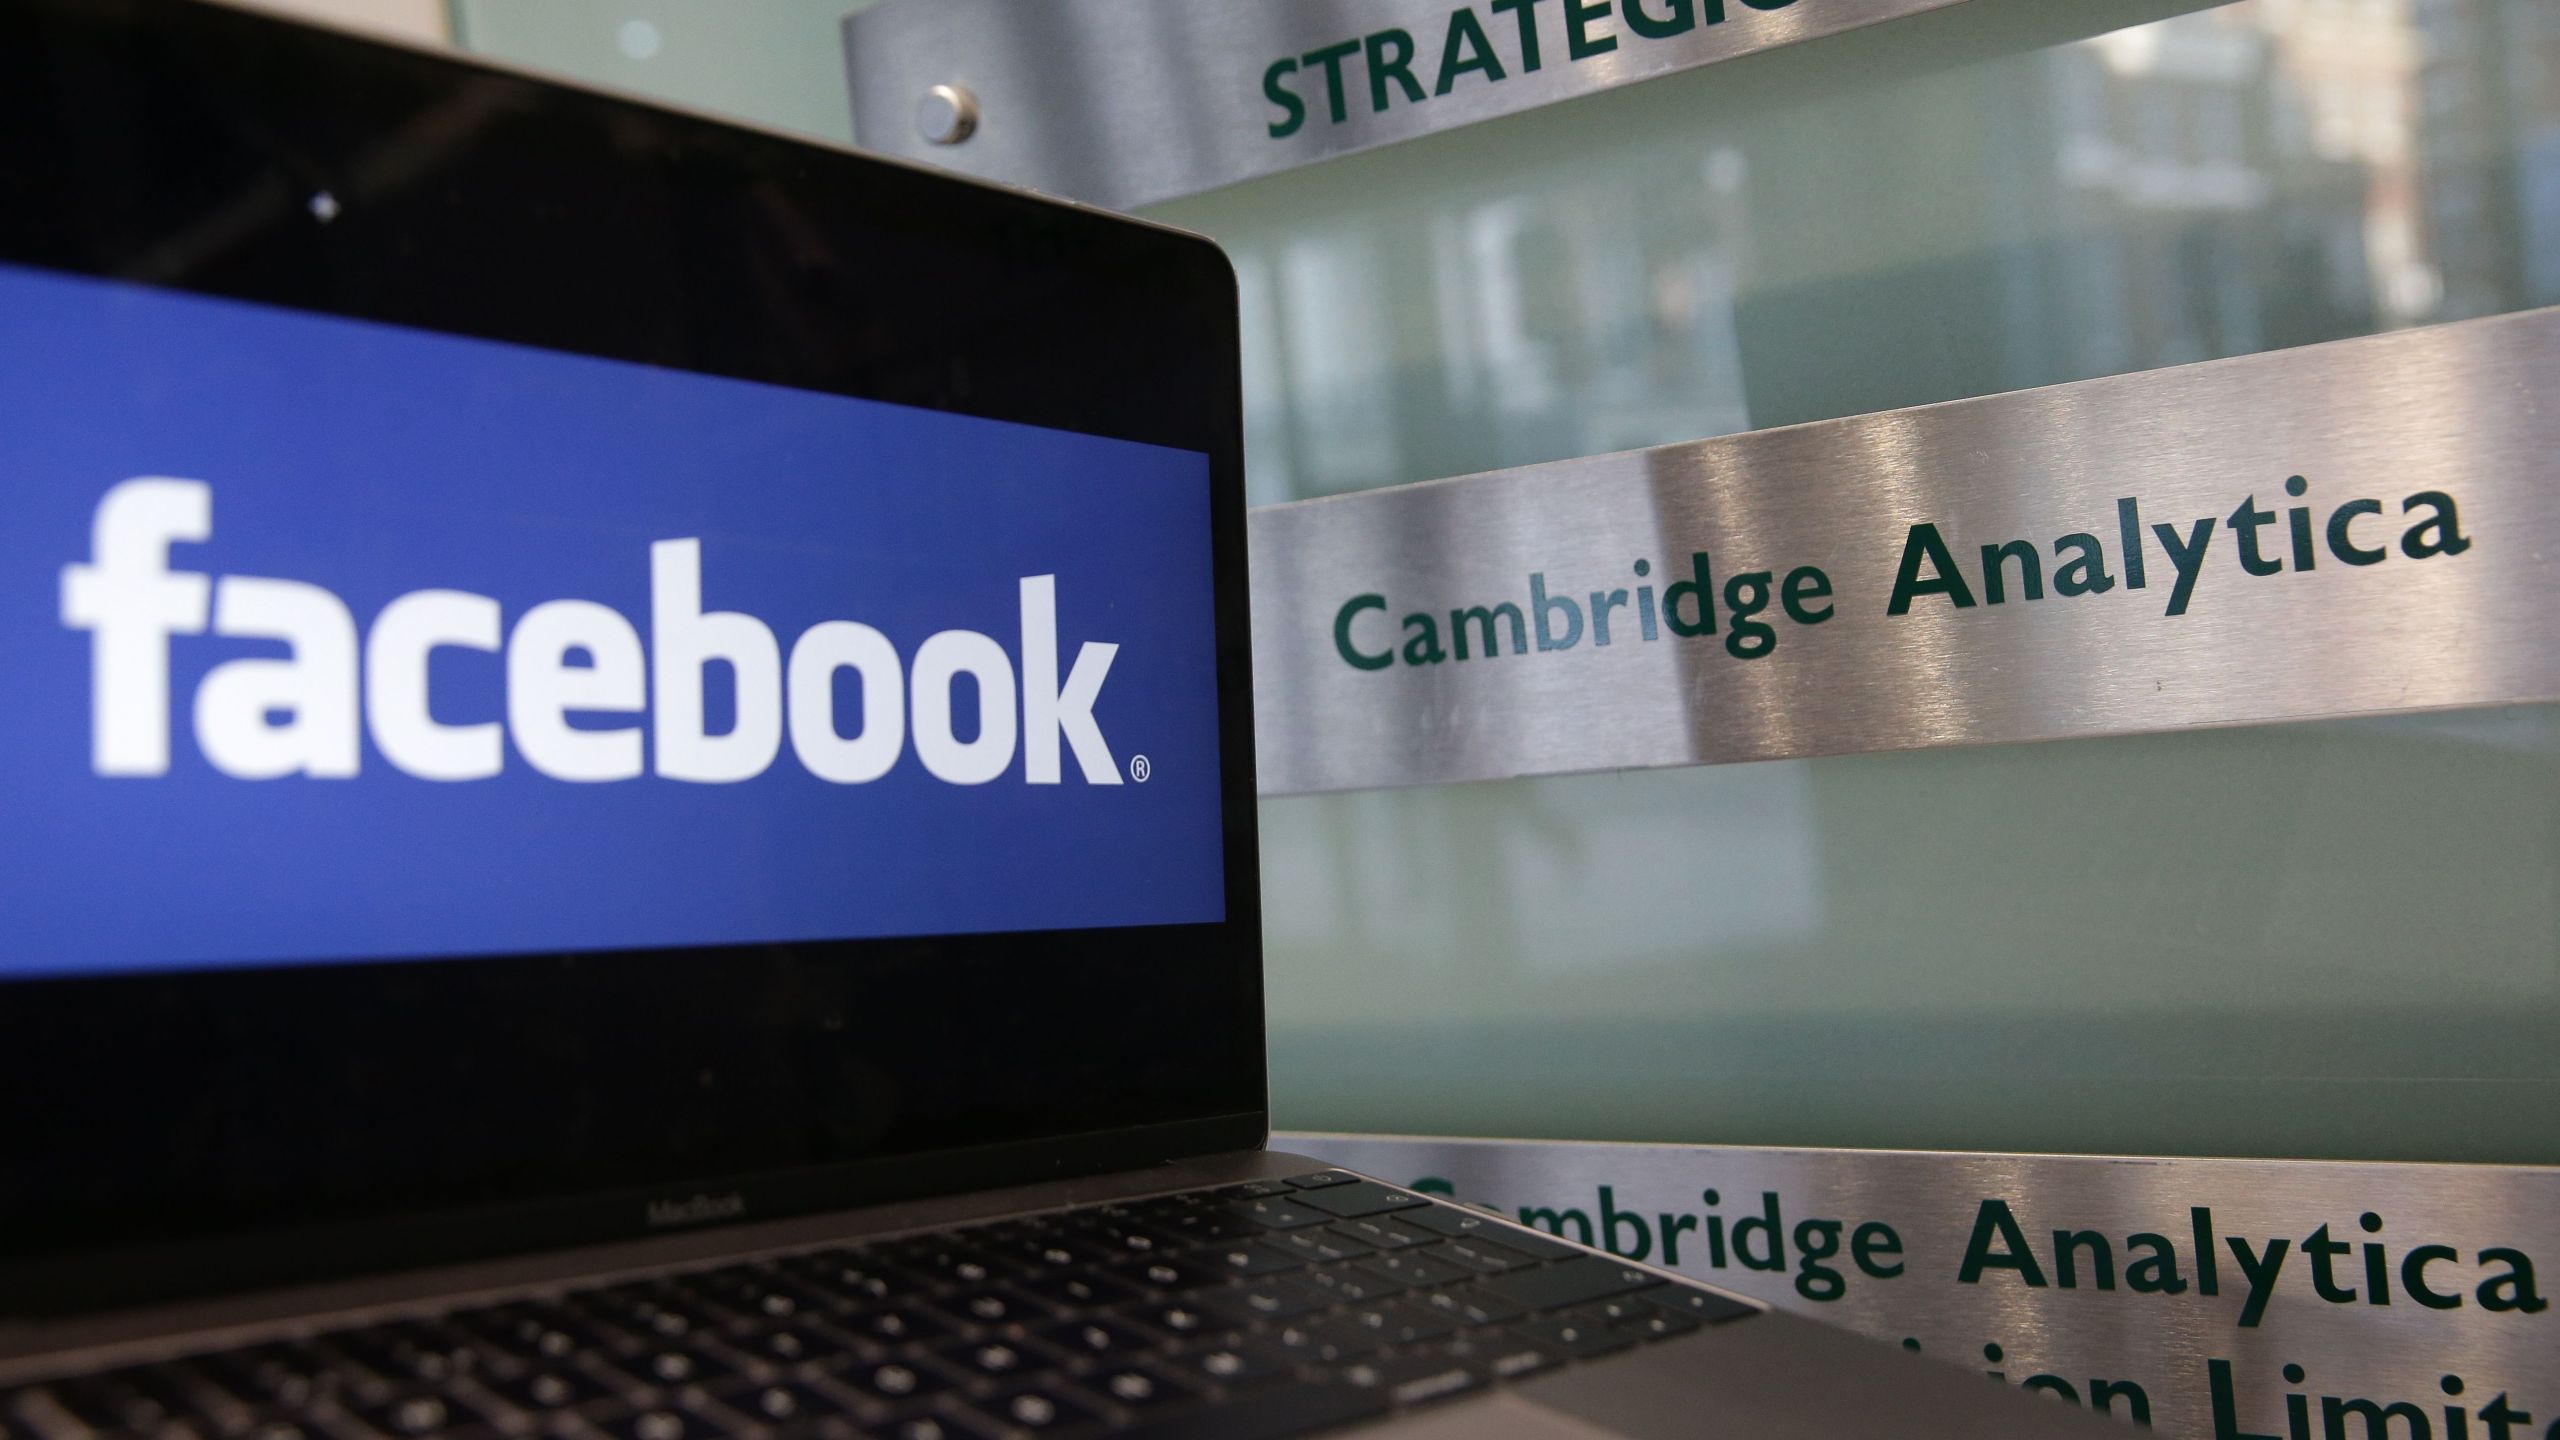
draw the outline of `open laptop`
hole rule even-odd
[[[2062,1422],[1989,1384],[1421,1195],[1267,1150],[1235,322],[1228,265],[1198,237],[429,54],[174,0],[0,0],[0,645],[12,680],[0,738],[0,1435],[351,1440],[428,1436],[1280,1436],[1348,1426],[1413,1435],[1980,1434]]]

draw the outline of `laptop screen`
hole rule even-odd
[[[0,747],[0,1316],[307,1277],[1122,1166],[1260,1141],[1262,1046],[1232,275],[1212,246],[1173,232],[218,7],[142,0],[0,0],[0,648],[11,676]]]
[[[1158,446],[0,266],[0,391],[11,420],[0,432],[0,632],[21,702],[0,710],[0,784],[14,799],[0,842],[0,905],[12,918],[0,975],[127,974],[178,968],[1214,923],[1224,916],[1207,456]]]

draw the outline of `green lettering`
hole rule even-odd
[[[1645,12],[1643,0],[1623,0],[1622,14],[1629,29],[1639,36],[1648,39],[1669,38],[1686,32],[1694,27],[1697,20],[1692,0],[1668,0],[1665,15],[1658,20]]]
[[[1935,524],[1923,523],[1910,526],[1900,560],[1896,580],[1888,603],[1887,616],[1907,615],[1914,599],[1931,594],[1945,594],[1955,609],[1970,608],[1976,603],[1973,594],[1955,564]],[[1920,579],[1920,565],[1925,558],[1937,578]]]
[[[2006,597],[2004,562],[2013,558],[2019,562],[2023,598],[2029,601],[2040,600],[2043,595],[2040,558],[2034,546],[2023,539],[1980,548],[1984,577],[1984,603],[1988,605],[2003,604]]]
[[[1462,6],[1450,14],[1434,95],[1447,95],[1461,75],[1480,72],[1492,83],[1505,79],[1505,72],[1475,14],[1470,7]]]
[[[1854,1230],[1851,1241],[1851,1253],[1854,1262],[1861,1271],[1875,1278],[1884,1279],[1897,1277],[1905,1271],[1905,1264],[1899,1261],[1886,1265],[1877,1261],[1876,1256],[1900,1256],[1903,1252],[1903,1245],[1897,1232],[1885,1222],[1867,1222]]]
[[[2366,1440],[2386,1440],[2390,1433],[2390,1421],[2398,1418],[2408,1424],[2408,1440],[2431,1440],[2431,1426],[2425,1411],[2405,1401],[2381,1405],[2366,1399],[2323,1396],[2321,1400],[2322,1423],[2325,1440],[2346,1440],[2345,1416],[2354,1414],[2364,1421]]]
[[[1282,118],[1269,123],[1268,134],[1274,138],[1285,138],[1302,128],[1306,115],[1304,103],[1284,83],[1285,77],[1297,71],[1298,61],[1285,57],[1274,62],[1264,71],[1263,86],[1265,95],[1282,113]]]
[[[1404,617],[1406,637],[1402,657],[1408,665],[1438,664],[1447,658],[1440,640],[1436,620],[1429,613],[1414,613]]]
[[[2148,1428],[2151,1423],[2151,1411],[2146,1390],[2134,1381],[2109,1381],[2093,1377],[2091,1381],[2090,1407],[2102,1413],[2113,1413],[2115,1399],[2122,1395],[2127,1401],[2127,1416],[2134,1424]]]
[[[2326,526],[2327,541],[2331,552],[2342,562],[2352,566],[2362,566],[2377,563],[2387,558],[2387,548],[2369,548],[2355,544],[2350,531],[2351,522],[2360,516],[2381,514],[2384,508],[2379,501],[2368,498],[2360,498],[2346,503],[2333,512]]]
[[[2405,498],[2401,507],[2405,515],[2421,504],[2427,505],[2434,513],[2405,532],[2402,541],[2403,553],[2414,559],[2424,559],[2436,554],[2460,555],[2470,548],[2472,541],[2460,533],[2455,501],[2449,494],[2439,491],[2423,491]],[[2437,533],[2435,540],[2422,540],[2421,536],[2431,531]]]
[[[1812,566],[1801,566],[1789,572],[1782,588],[1783,607],[1789,616],[1800,624],[1813,625],[1831,618],[1835,608],[1827,603],[1815,611],[1806,601],[1826,599],[1833,594],[1831,583],[1824,571]]]
[[[1716,627],[1709,554],[1697,551],[1692,557],[1693,579],[1674,583],[1667,588],[1662,598],[1662,610],[1669,628],[1676,636],[1693,637],[1714,634]],[[1684,596],[1697,600],[1698,618],[1693,622],[1681,615],[1680,603]]]
[[[1403,90],[1408,103],[1420,103],[1426,96],[1410,68],[1414,53],[1414,43],[1410,33],[1400,28],[1392,28],[1368,35],[1365,40],[1368,74],[1373,113],[1384,113],[1389,107],[1388,83],[1392,80]]]
[[[1457,661],[1470,659],[1467,624],[1471,619],[1479,625],[1483,643],[1483,653],[1488,659],[1497,656],[1500,651],[1495,621],[1498,616],[1510,622],[1513,655],[1525,654],[1527,650],[1525,618],[1519,608],[1511,602],[1501,602],[1490,608],[1480,606],[1452,610],[1450,614],[1452,639]]]
[[[2186,612],[2197,582],[2215,523],[2214,519],[2207,517],[2195,522],[2183,541],[2174,526],[2165,523],[2155,524],[2153,528],[2176,572],[2176,580],[2164,614],[2175,617]]]
[[[1612,609],[1626,606],[1630,598],[1626,589],[1589,592],[1594,648],[1610,645],[1609,615]]]
[[[2058,560],[2068,548],[2073,556],[2059,565],[2053,578],[2053,588],[2056,594],[2065,597],[2106,593],[2117,583],[2107,569],[2103,544],[2093,535],[2086,532],[2075,532],[2059,538],[2053,545]]]
[[[1541,652],[1571,649],[1579,642],[1583,629],[1582,609],[1568,596],[1552,596],[1547,593],[1543,573],[1537,572],[1530,576],[1531,604],[1537,648]],[[1551,634],[1549,624],[1550,615],[1562,611],[1563,620],[1561,634]]]
[[[2033,1288],[2044,1288],[2047,1282],[2043,1272],[2033,1256],[2007,1202],[1995,1197],[1983,1199],[1978,1208],[1976,1221],[1959,1266],[1958,1283],[1977,1284],[1986,1269],[2007,1269],[2017,1272],[2023,1284]],[[2001,1248],[1991,1248],[1996,1240]]]
[[[2480,1252],[2479,1264],[2501,1263],[2508,1267],[2506,1273],[2489,1277],[2478,1286],[2475,1295],[2483,1309],[2499,1312],[2538,1313],[2548,1308],[2548,1300],[2538,1294],[2532,1262],[2524,1252],[2509,1248],[2489,1248]]]
[[[1615,36],[1604,34],[1595,37],[1588,32],[1590,24],[1609,15],[1612,7],[1611,0],[1564,0],[1569,59],[1577,61],[1614,51],[1618,44]]]
[[[1358,649],[1351,639],[1351,628],[1354,620],[1362,612],[1371,609],[1386,610],[1386,600],[1382,595],[1371,593],[1353,597],[1338,610],[1333,629],[1334,639],[1338,652],[1344,660],[1355,668],[1372,671],[1388,668],[1395,660],[1392,651],[1372,655]]]
[[[1535,19],[1535,8],[1542,0],[1491,0],[1489,8],[1496,14],[1510,12],[1516,14],[1521,46],[1521,68],[1524,73],[1535,73],[1541,66],[1539,40]]]
[[[2092,1230],[2055,1230],[2053,1234],[2056,1286],[2062,1289],[2074,1289],[2078,1286],[2077,1256],[2085,1248],[2093,1260],[2094,1288],[2103,1291],[2113,1291],[2116,1279],[2111,1245],[2103,1233]]]
[[[2137,1293],[2182,1294],[2188,1289],[2187,1281],[2180,1275],[2174,1246],[2165,1236],[2145,1232],[2130,1235],[2127,1242],[2129,1262],[2125,1270],[2125,1282],[2128,1289]]]
[[[2434,1290],[2427,1280],[2425,1271],[2429,1265],[2441,1261],[2458,1261],[2458,1252],[2451,1247],[2438,1244],[2425,1244],[2414,1247],[2404,1259],[2401,1271],[2402,1284],[2405,1291],[2423,1307],[2439,1310],[2458,1309],[2463,1303],[2460,1293],[2447,1294]]]
[[[1313,51],[1302,57],[1303,63],[1310,68],[1322,65],[1326,76],[1329,114],[1332,122],[1338,124],[1346,121],[1348,113],[1341,70],[1342,60],[1359,52],[1362,47],[1361,41],[1354,39]]]

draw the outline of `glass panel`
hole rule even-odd
[[[2560,10],[2542,0],[2248,0],[2079,41],[1935,66],[1902,54],[1896,24],[1733,62],[1158,207],[1151,214],[1219,237],[1245,274],[1255,498],[1268,502],[2037,386],[2560,302]]]
[[[1271,801],[1264,805],[1276,1123],[1287,1127],[1790,1144],[2555,1161],[2560,1146],[2560,708],[2533,709]],[[2097,37],[1866,82],[1888,26],[1161,207],[1156,215],[1219,236],[1243,273],[1254,493],[1267,502],[2074,380],[2560,302],[2560,10],[2538,0],[2251,0]]]
[[[1276,1122],[1285,1127],[1848,1145],[2560,1162],[2560,706],[1283,800],[1264,806]],[[1251,483],[1263,503],[2069,381],[2560,302],[2560,8],[2542,0],[2245,0],[2070,43],[2051,43],[2056,6],[1973,0],[1953,11],[1754,57],[1157,207],[1229,246],[1242,278]],[[499,53],[820,133],[846,133],[831,2],[763,6],[753,26],[708,0],[521,6],[456,0],[464,39]]]

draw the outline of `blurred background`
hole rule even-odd
[[[1263,807],[1275,1122],[1285,1128],[1819,1145],[2560,1163],[2560,708],[2543,707],[1266,801]],[[2033,0],[1970,0],[1945,12],[1746,58],[1171,203],[1148,213],[1220,239],[1241,276],[1252,497],[1261,504],[2204,360],[2560,303],[2560,7],[2543,0],[2237,0],[2099,34],[2062,33]],[[307,7],[350,22],[838,140],[852,139],[835,0],[330,0]]]

